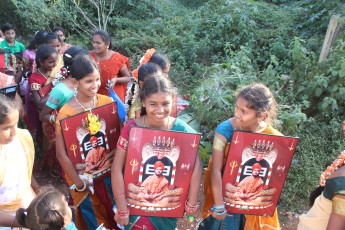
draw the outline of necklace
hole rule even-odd
[[[331,166],[328,166],[326,170],[321,174],[320,178],[320,182],[319,184],[324,187],[326,185],[326,181],[329,176],[331,175],[342,166],[344,165],[345,157],[345,151],[343,151],[336,159],[332,164]]]
[[[166,126],[166,130],[169,130],[169,116],[167,117],[168,121]],[[146,127],[146,114],[144,117],[144,127]]]
[[[46,79],[48,79],[48,77],[43,74],[39,69],[38,67],[37,70],[39,73],[40,74]]]
[[[76,101],[80,106],[80,107],[84,109],[84,111],[86,111],[90,110],[96,106],[96,100],[94,96],[93,101],[93,106],[91,108],[87,108],[82,105],[78,100],[76,94],[74,96],[76,100]]]

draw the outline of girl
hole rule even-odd
[[[211,210],[212,206],[216,209],[212,215],[205,219],[201,225],[200,229],[243,229],[243,215],[235,214],[230,214],[234,217],[227,216],[226,214],[222,191],[222,172],[228,151],[228,147],[227,143],[231,141],[232,135],[235,129],[239,130],[278,135],[283,135],[270,125],[272,120],[276,119],[276,102],[269,88],[261,84],[257,83],[245,87],[238,92],[235,110],[235,117],[229,119],[218,125],[214,139],[212,157],[210,160],[208,168],[205,172],[205,194],[206,198],[203,210]],[[271,227],[268,229],[280,229],[277,212],[277,209],[272,217],[266,217],[250,215],[246,215],[245,230],[261,230],[263,225]],[[204,218],[208,212],[204,212]]]
[[[17,209],[23,207],[27,207],[35,196],[35,192],[39,192],[40,188],[33,176],[32,171],[34,159],[34,145],[30,133],[26,130],[17,128],[19,116],[18,106],[10,99],[0,94],[0,226],[18,226],[18,225],[14,218]],[[11,229],[9,228],[0,228],[1,229]]]
[[[52,47],[48,45],[44,44],[37,49],[36,58],[36,62],[37,68],[31,75],[29,79],[29,85],[30,89],[26,96],[26,103],[25,108],[27,113],[27,117],[30,123],[26,124],[29,126],[34,137],[37,138],[36,135],[37,132],[40,128],[41,124],[39,120],[39,112],[45,104],[49,96],[42,98],[39,94],[39,90],[47,84],[48,84],[48,80],[51,76],[51,72],[56,65],[57,55],[57,51]]]
[[[61,27],[54,27],[52,31],[52,32],[56,33],[59,37],[61,41],[61,47],[60,54],[63,55],[64,53],[71,45],[66,43],[65,41],[66,39],[66,35],[64,29]]]
[[[145,80],[149,77],[153,76],[154,75],[162,75],[162,71],[158,65],[148,62],[150,63],[145,63],[139,68],[138,75],[138,83],[135,87],[135,93],[132,97],[130,105],[131,105],[129,110],[128,113],[128,119],[133,119],[139,117],[137,114],[141,109],[141,104],[140,99],[138,96],[140,92],[139,92],[142,88]]]
[[[18,209],[16,213],[16,218],[20,226],[34,230],[77,230],[77,229],[72,221],[72,212],[68,205],[67,201],[63,194],[54,189],[44,192],[39,195],[32,201],[27,209],[23,208]]]
[[[51,32],[52,33],[48,33],[45,38],[45,44],[47,44],[51,46],[57,50],[58,56],[56,64],[56,67],[53,69],[51,74],[52,78],[50,81],[51,82],[56,76],[56,75],[64,65],[62,55],[60,54],[61,46],[61,41],[59,36],[55,33]]]
[[[23,58],[24,58],[29,61],[29,70],[27,71],[32,71],[33,69],[34,64],[36,55],[36,50],[40,45],[44,44],[45,37],[48,33],[48,32],[44,30],[37,31],[34,37],[27,48],[23,53]],[[32,73],[30,72],[27,77]]]
[[[124,195],[125,193],[123,169],[125,163],[127,146],[128,142],[130,125],[160,129],[187,132],[195,132],[187,124],[179,120],[169,116],[172,109],[172,98],[174,94],[174,91],[169,80],[168,79],[161,77],[154,76],[149,78],[144,82],[143,89],[140,94],[140,98],[142,102],[142,116],[134,120],[129,121],[124,127],[121,133],[118,143],[112,167],[112,186],[118,211],[114,218],[119,224],[126,225],[126,229],[138,229],[132,226],[134,224],[137,226],[141,226],[145,225],[148,229],[176,229],[177,218],[147,217],[132,216],[128,214],[127,201]],[[201,162],[198,155],[197,158],[191,180],[188,203],[195,207],[197,204],[197,198],[201,180]],[[187,215],[193,215],[196,210],[192,213],[190,207],[186,205]]]
[[[125,101],[125,97],[127,84],[131,80],[129,70],[129,59],[117,52],[115,52],[109,49],[111,45],[109,34],[106,31],[98,30],[93,33],[92,38],[93,46],[94,50],[90,52],[91,56],[97,63],[101,71],[101,85],[99,93],[103,95],[109,95],[108,87],[113,87],[116,93],[123,102]]]
[[[344,164],[345,156],[345,151],[343,151],[337,158],[332,165],[327,168],[324,173],[322,173],[320,180],[320,186],[313,191],[310,196],[310,205],[312,206],[308,213],[304,215],[300,215],[299,220],[300,220],[297,230],[340,230],[345,229],[345,214],[344,210],[345,204],[345,168]]]
[[[84,111],[110,103],[112,100],[110,97],[98,94],[97,93],[100,86],[100,73],[97,65],[90,56],[83,55],[75,57],[71,69],[72,79],[78,90],[77,92],[59,111],[56,123],[56,152],[57,158],[64,172],[66,181],[70,187],[75,184],[76,190],[70,190],[76,210],[76,224],[79,229],[96,229],[102,222],[106,228],[116,228],[116,223],[114,222],[112,208],[113,204],[112,200],[112,194],[107,191],[111,191],[111,183],[110,176],[94,184],[86,183],[80,178],[77,170],[73,165],[66,152],[65,145],[60,126],[60,119],[66,118]],[[90,193],[87,189],[89,185],[94,186],[95,190],[94,194]],[[85,170],[86,165],[78,170]]]

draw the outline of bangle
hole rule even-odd
[[[49,121],[52,125],[53,124],[56,122],[56,116],[55,115],[51,115],[49,119]]]
[[[217,215],[222,215],[226,213],[228,211],[225,209],[225,205],[219,206],[215,206],[215,205],[210,209]]]
[[[225,208],[225,204],[224,204],[220,206],[218,206],[214,205],[213,208],[216,209],[224,209]]]
[[[198,204],[196,205],[191,205],[188,201],[188,200],[187,198],[185,205],[185,207],[186,211],[191,212],[196,212],[198,208]]]
[[[126,210],[128,211],[123,211],[117,210],[117,212],[120,218],[124,219],[129,217],[129,209]]]
[[[75,191],[81,192],[85,191],[85,190],[87,186],[86,187],[86,182],[84,181],[83,180],[84,186],[83,188],[79,190],[77,187],[77,185],[75,189],[77,190]]]

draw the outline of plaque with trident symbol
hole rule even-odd
[[[138,163],[137,159],[133,159],[130,161],[130,165],[132,166],[131,174],[133,175],[135,166],[139,165],[138,164]]]

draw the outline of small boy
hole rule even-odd
[[[17,41],[15,41],[15,35],[16,35],[14,26],[12,24],[6,23],[7,24],[3,24],[1,30],[5,37],[5,41],[4,39],[0,44],[0,48],[5,50],[6,52],[11,53],[23,53],[25,50],[25,48],[23,44]]]

